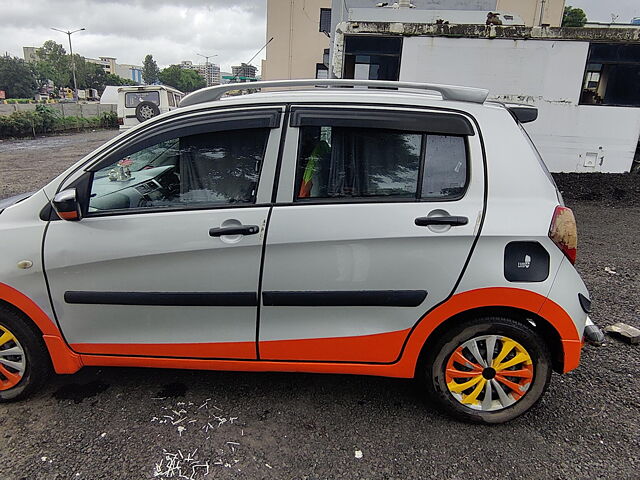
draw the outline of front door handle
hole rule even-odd
[[[234,226],[211,228],[209,231],[209,235],[212,237],[216,237],[236,235],[253,235],[258,233],[260,229],[257,225],[234,225]]]
[[[442,225],[457,226],[462,226],[468,224],[468,218],[463,216],[430,216],[428,217],[419,217],[415,219],[415,225],[420,226]]]

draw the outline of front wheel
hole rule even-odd
[[[34,327],[28,324],[26,320],[15,312],[0,306],[0,402],[14,401],[24,398],[42,386],[51,371],[50,359],[40,332]]]
[[[463,420],[480,423],[503,423],[521,415],[538,402],[548,385],[551,374],[550,353],[545,343],[533,329],[525,324],[503,317],[486,317],[466,322],[453,328],[438,341],[427,355],[418,372],[425,381],[428,392],[444,410]]]

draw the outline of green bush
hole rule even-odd
[[[19,112],[15,112],[9,115],[5,116],[0,115],[0,137],[15,137],[34,136],[38,134],[49,133],[68,130],[78,130],[90,128],[113,128],[118,126],[117,119],[117,114],[114,112],[102,112],[99,116],[87,118],[72,116],[63,117],[58,111],[47,105],[36,105],[35,111]]]

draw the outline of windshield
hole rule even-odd
[[[159,91],[141,91],[139,92],[127,92],[125,95],[125,106],[128,108],[134,108],[140,103],[144,101],[148,101],[157,105],[161,104],[160,103]]]

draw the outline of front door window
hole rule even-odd
[[[269,129],[247,129],[242,130],[205,133],[168,139],[126,155],[116,158],[113,162],[94,173],[89,204],[89,214],[129,209],[156,210],[170,208],[197,208],[210,206],[254,203],[268,136]]]

